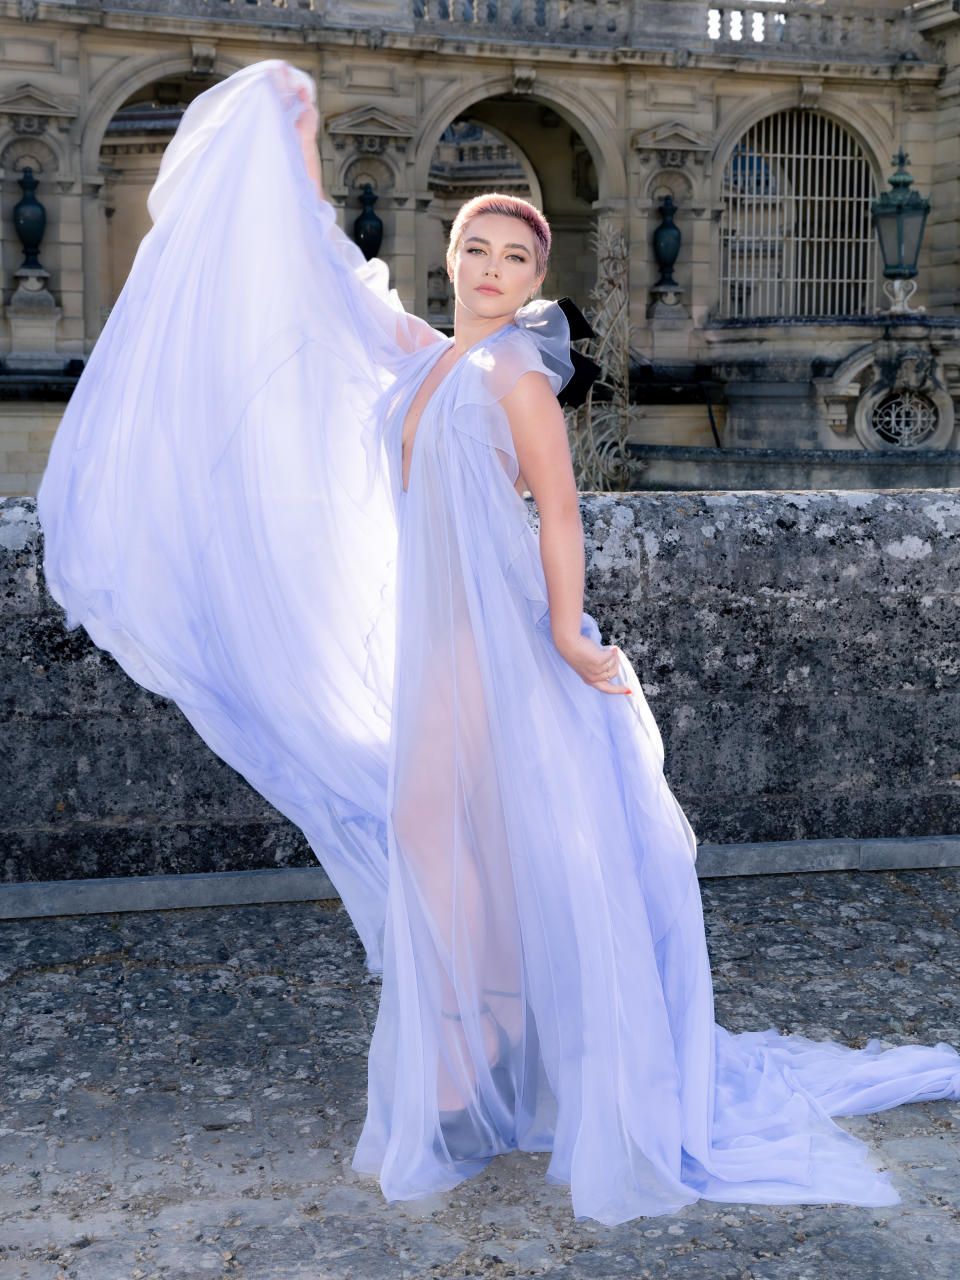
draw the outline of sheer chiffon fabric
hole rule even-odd
[[[502,399],[522,376],[546,376],[557,391],[570,371],[557,306],[538,302],[457,360],[430,399],[416,429],[406,493],[401,486],[401,429],[416,390],[450,342],[401,310],[381,264],[366,264],[307,182],[292,122],[298,109],[272,63],[260,63],[202,95],[187,111],[152,194],[152,229],[59,430],[39,498],[52,595],[139,682],[175,700],[208,743],[302,829],[339,890],[384,984],[369,1060],[368,1109],[354,1167],[379,1178],[387,1198],[411,1198],[451,1187],[509,1148],[551,1152],[547,1178],[570,1184],[575,1213],[608,1223],[673,1211],[693,1201],[896,1203],[896,1192],[860,1143],[830,1119],[922,1098],[960,1097],[960,1059],[950,1046],[851,1049],[765,1031],[733,1036],[716,1026],[695,866],[695,838],[664,779],[661,738],[627,659],[619,670],[633,697],[606,696],[584,684],[553,647],[539,546],[514,483],[519,471]],[[597,623],[584,613],[581,629],[599,642]]]

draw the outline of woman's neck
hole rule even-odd
[[[483,339],[491,335],[507,325],[513,323],[513,314],[493,317],[482,317],[466,308],[458,301],[455,308],[453,341],[455,351],[459,354],[464,353]]]

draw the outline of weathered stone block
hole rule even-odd
[[[701,841],[710,844],[941,836],[960,829],[960,491],[922,490],[875,493],[682,493],[584,494],[582,506],[587,552],[587,607],[609,643],[619,643],[635,665],[664,737],[666,774]],[[68,633],[40,573],[41,541],[32,499],[0,499],[0,711],[5,733],[2,773],[4,844],[2,879],[10,881],[310,865],[314,858],[302,836],[204,745],[175,706],[135,685],[80,629]]]

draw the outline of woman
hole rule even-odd
[[[767,1032],[731,1036],[715,1025],[691,831],[663,778],[661,741],[631,667],[582,611],[583,551],[576,493],[556,394],[570,373],[567,324],[555,303],[527,302],[542,282],[550,232],[529,205],[495,196],[464,208],[453,226],[448,263],[457,298],[453,341],[404,313],[383,277],[339,231],[319,188],[312,81],[277,62],[246,68],[189,107],[149,200],[155,221],[58,433],[39,499],[50,591],[140,683],[175,699],[209,744],[302,828],[339,889],[384,983],[369,1063],[368,1111],[354,1166],[378,1177],[389,1199],[448,1189],[508,1148],[551,1151],[548,1179],[570,1183],[575,1213],[608,1223],[675,1210],[701,1196],[718,1201],[896,1203],[896,1192],[829,1115],[881,1109],[913,1098],[960,1097],[960,1059],[950,1047],[849,1050]],[[518,490],[527,485],[541,510],[538,542]]]

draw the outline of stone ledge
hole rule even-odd
[[[187,908],[328,900],[339,898],[326,873],[319,866],[315,868],[296,868],[143,876],[121,876],[95,879],[35,882],[0,885],[0,919],[9,919]]]
[[[699,878],[841,870],[898,870],[960,866],[960,835],[859,839],[819,839],[731,844],[727,845],[703,844],[698,847],[697,867]]]
[[[291,868],[20,883],[0,885],[0,920],[45,917],[307,901],[335,900],[339,897],[325,872],[320,868]],[[805,840],[699,846],[697,862],[698,877],[705,878],[843,870],[864,871],[960,867],[960,835],[890,839]]]

